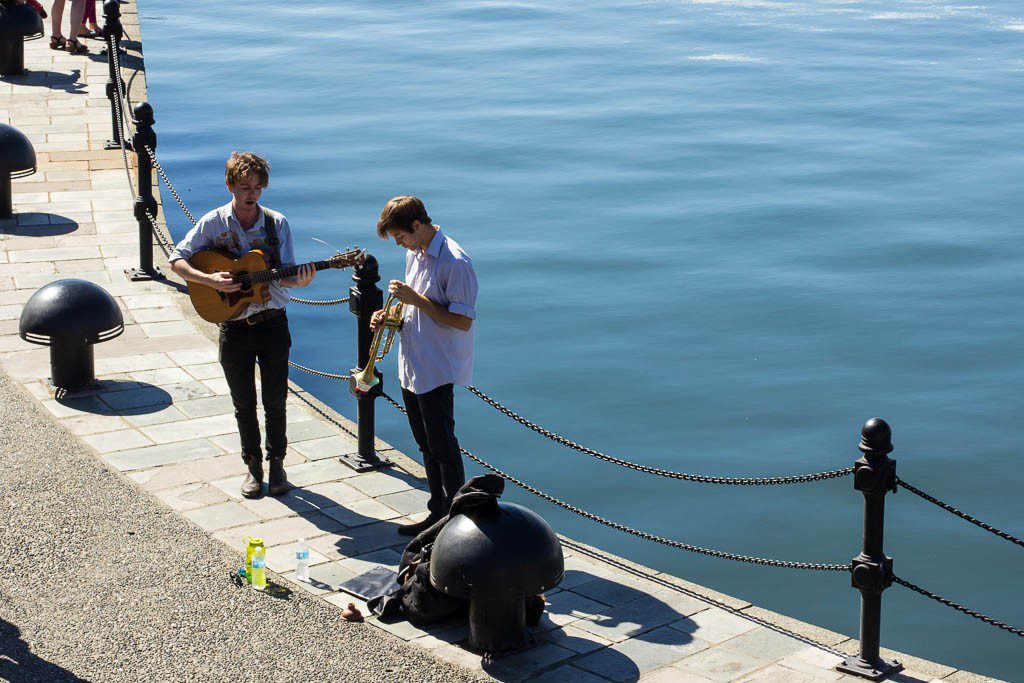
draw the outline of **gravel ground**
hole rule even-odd
[[[372,627],[344,622],[332,606],[297,592],[285,600],[238,589],[226,577],[241,558],[98,461],[91,451],[54,421],[16,384],[0,371],[0,681],[88,681],[477,681],[486,680]]]

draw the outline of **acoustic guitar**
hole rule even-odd
[[[241,289],[234,292],[224,292],[207,285],[190,281],[187,282],[189,296],[196,311],[205,320],[215,323],[231,320],[252,303],[264,303],[270,300],[269,283],[284,278],[294,277],[298,272],[300,265],[270,269],[269,260],[265,252],[259,249],[252,250],[237,259],[225,250],[212,249],[195,253],[188,261],[193,267],[205,273],[228,272],[234,276],[234,281],[241,285]],[[352,249],[325,260],[310,262],[316,271],[328,269],[339,269],[361,264],[365,255],[360,249]]]

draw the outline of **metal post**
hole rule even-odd
[[[115,97],[123,97],[124,91],[119,93],[118,81],[113,51],[119,50],[124,33],[120,20],[120,10],[118,0],[107,0],[103,3],[104,21],[103,34],[107,48],[108,78],[106,89],[106,94],[110,103],[112,126],[112,138],[105,143],[104,150],[117,149],[123,146],[130,149],[122,137],[120,122],[117,115],[118,107],[115,103]]]
[[[164,279],[163,273],[153,266],[153,226],[149,217],[155,218],[158,213],[158,206],[153,191],[152,161],[146,149],[155,150],[157,142],[153,126],[155,122],[152,106],[146,102],[142,102],[134,107],[135,127],[136,131],[132,141],[137,159],[137,173],[138,191],[134,205],[135,216],[138,223],[139,245],[139,267],[126,270],[128,277],[133,281]]]
[[[0,219],[8,219],[13,217],[12,181],[9,173],[0,173]]]
[[[357,284],[350,288],[349,311],[357,316],[358,349],[357,354],[357,368],[364,368],[369,359],[369,352],[373,336],[370,324],[373,313],[383,307],[383,294],[377,285],[380,280],[378,262],[374,256],[367,254],[363,264],[354,268],[353,281]],[[358,391],[353,380],[348,387],[357,400],[358,453],[338,456],[342,462],[357,471],[364,471],[388,467],[394,464],[381,458],[375,448],[375,398],[383,393],[383,374],[375,367],[375,374],[382,380],[368,392]]]
[[[884,661],[880,655],[881,600],[883,591],[893,583],[893,560],[883,553],[885,495],[889,491],[896,492],[896,461],[887,456],[893,450],[890,426],[880,418],[871,418],[863,427],[859,449],[864,455],[855,462],[854,488],[864,494],[863,550],[851,563],[852,585],[861,591],[860,638],[860,655],[849,657],[835,668],[839,671],[876,681],[903,669],[903,665],[896,661]]]
[[[7,76],[20,76],[25,73],[24,62],[24,40],[22,36],[11,31],[0,32],[0,75]]]

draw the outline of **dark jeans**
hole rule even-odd
[[[423,394],[416,394],[405,389],[401,390],[413,435],[422,454],[430,492],[428,506],[431,516],[440,517],[447,514],[455,494],[465,482],[465,477],[462,459],[455,433],[453,385],[447,384]]]
[[[262,392],[262,399],[266,421],[266,459],[284,458],[287,446],[286,427],[286,406],[289,352],[291,341],[287,317],[283,315],[252,326],[234,324],[220,327],[219,357],[230,391],[240,436],[243,460],[247,462],[252,458],[262,459],[260,427],[257,418],[257,398],[255,382],[255,366],[259,364]]]

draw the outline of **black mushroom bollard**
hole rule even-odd
[[[9,76],[20,76],[25,72],[24,63],[24,41],[29,38],[42,37],[43,27],[41,16],[33,7],[11,0],[0,0],[0,75]]]
[[[22,133],[11,126],[4,124],[0,124],[0,219],[13,217],[12,186],[12,178],[25,177],[36,172],[36,154],[30,140]]]
[[[369,360],[370,348],[374,334],[369,326],[373,313],[383,307],[383,293],[377,285],[380,279],[378,262],[374,256],[366,254],[364,263],[354,267],[352,279],[356,284],[350,288],[349,309],[357,318],[357,369],[365,368]],[[356,471],[365,471],[392,466],[391,462],[380,457],[375,448],[375,399],[383,393],[383,374],[374,367],[374,373],[381,380],[368,391],[360,391],[350,373],[349,390],[357,400],[358,453],[338,456],[341,461]]]
[[[81,388],[95,378],[93,345],[119,336],[124,330],[123,316],[114,298],[100,286],[87,281],[76,279],[64,279],[47,284],[35,292],[25,305],[21,313],[19,329],[21,338],[31,343],[50,346],[51,366],[51,380],[55,387],[66,389]]]
[[[890,426],[880,418],[871,418],[862,427],[862,437],[858,447],[864,456],[855,462],[854,487],[864,494],[863,550],[851,561],[852,585],[861,591],[860,637],[859,655],[851,656],[835,668],[840,671],[876,681],[903,669],[902,663],[882,659],[880,655],[881,593],[893,583],[893,561],[883,553],[885,495],[889,491],[896,492],[896,461],[887,456],[893,450]]]
[[[545,520],[527,508],[512,503],[496,502],[496,506],[483,506],[472,511],[470,516],[459,514],[452,518],[438,534],[431,555],[430,580],[433,587],[449,595],[469,600],[470,646],[491,653],[504,652],[521,648],[527,641],[525,622],[525,600],[558,586],[564,575],[564,561],[560,541]]]

